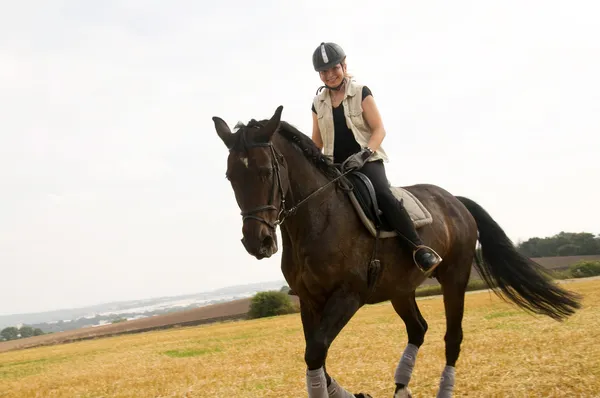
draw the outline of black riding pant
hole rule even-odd
[[[383,211],[383,216],[388,222],[393,229],[402,234],[416,245],[421,245],[422,243],[414,227],[413,222],[401,203],[395,197],[390,189],[389,182],[387,178],[384,165],[382,160],[368,162],[358,171],[367,176],[371,181],[374,187],[379,208]]]

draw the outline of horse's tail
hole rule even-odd
[[[545,275],[544,270],[540,265],[518,252],[502,229],[482,207],[475,202],[465,197],[456,198],[465,205],[474,218],[478,227],[482,258],[475,256],[477,269],[482,277],[491,288],[497,287],[501,290],[494,289],[497,295],[503,298],[507,297],[517,305],[531,312],[546,315],[557,320],[561,320],[573,314],[576,309],[580,308],[579,295],[564,290],[554,283]]]

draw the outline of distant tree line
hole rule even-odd
[[[40,328],[34,328],[30,326],[25,325],[19,328],[15,327],[7,327],[0,331],[0,340],[4,341],[15,340],[21,338],[25,338],[34,336],[43,335],[44,333]]]
[[[550,237],[541,238],[535,237],[519,243],[517,245],[518,250],[523,254],[529,257],[550,257],[565,256],[588,255],[600,255],[600,235],[595,236],[594,234],[585,232],[576,233],[564,232],[558,234]]]

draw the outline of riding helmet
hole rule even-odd
[[[323,71],[328,69],[342,62],[346,55],[342,47],[335,43],[329,42],[322,42],[316,49],[313,54],[313,64],[315,71]]]

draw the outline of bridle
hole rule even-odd
[[[246,144],[247,148],[260,147],[269,147],[270,149],[272,161],[272,168],[278,181],[273,180],[271,195],[268,204],[266,205],[259,206],[250,210],[240,212],[242,213],[244,223],[247,219],[253,219],[263,223],[270,227],[271,229],[275,229],[277,225],[281,224],[290,211],[285,209],[285,195],[281,181],[281,177],[279,163],[277,160],[277,155],[271,142],[259,143]],[[277,207],[273,205],[277,188],[279,192],[281,200],[279,212],[276,221],[272,223],[262,217],[255,215],[256,213],[267,210],[278,211]]]
[[[285,193],[281,182],[280,165],[277,159],[277,154],[273,145],[271,142],[261,143],[261,142],[247,143],[246,148],[261,147],[269,147],[271,152],[272,166],[276,179],[273,176],[273,182],[271,194],[268,204],[256,207],[250,210],[242,211],[242,223],[249,219],[253,219],[263,223],[275,231],[277,226],[282,224],[288,216],[292,215],[297,211],[298,207],[312,197],[320,192],[328,186],[350,173],[353,169],[347,170],[314,191],[306,197],[290,208],[286,209]],[[256,213],[268,210],[279,211],[275,222],[270,222],[262,217],[256,215]],[[279,209],[273,205],[277,189],[279,191],[280,197],[280,202]]]

